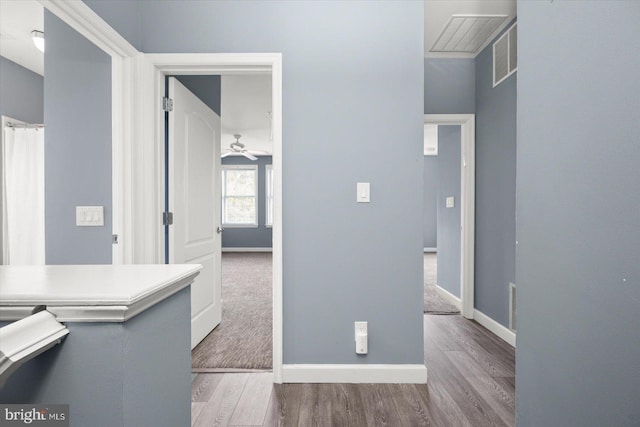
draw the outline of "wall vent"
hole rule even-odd
[[[516,313],[517,315],[516,306],[516,285],[513,283],[509,283],[509,327],[512,331],[516,332]]]
[[[512,74],[517,71],[517,24],[513,24],[493,45],[493,87],[496,86],[507,78]]]
[[[445,26],[443,30],[434,44],[430,51],[436,52],[476,53],[503,23],[507,19],[507,15],[453,15]]]

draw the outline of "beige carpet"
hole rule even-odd
[[[192,372],[206,372],[251,369],[272,369],[272,257],[271,253],[222,253],[222,321],[192,352]]]
[[[437,255],[434,253],[424,253],[424,313],[433,314],[459,314],[460,312],[457,308],[439,295],[436,290],[437,276]]]

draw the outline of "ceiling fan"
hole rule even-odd
[[[259,155],[264,155],[268,153],[254,150],[250,151],[246,149],[244,144],[239,141],[241,134],[234,134],[235,142],[231,143],[229,148],[221,156],[222,158],[226,157],[230,155],[241,155],[253,161],[257,160],[254,154]]]

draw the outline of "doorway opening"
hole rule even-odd
[[[143,66],[146,84],[144,99],[148,107],[159,113],[154,114],[155,132],[151,135],[144,135],[148,142],[155,143],[164,140],[164,114],[162,104],[165,76],[206,75],[233,76],[269,76],[272,99],[269,119],[271,123],[270,135],[273,146],[270,171],[272,186],[271,194],[272,238],[272,265],[271,280],[273,288],[271,298],[273,310],[267,314],[272,318],[272,362],[274,382],[282,382],[282,219],[282,188],[281,184],[282,170],[282,89],[281,54],[147,54],[144,59],[149,62]],[[153,160],[156,170],[160,172],[154,204],[157,210],[164,211],[164,186],[165,180],[163,174],[166,157],[163,150],[158,150]],[[217,150],[216,159],[220,158],[236,139],[232,136],[234,141],[226,141],[221,137]],[[163,226],[159,225],[156,237],[157,247],[164,249],[165,241]],[[220,160],[218,174],[219,184],[216,188],[222,189],[222,166],[224,162]],[[226,226],[221,221],[216,223],[215,230],[219,226],[224,237]],[[229,198],[230,205],[242,204],[240,200]],[[248,138],[243,140],[241,135],[240,142],[250,149]],[[226,194],[230,196],[245,197],[245,194]],[[247,212],[235,212],[241,217]],[[222,195],[220,195],[220,202],[222,211]],[[267,169],[265,164],[265,179]],[[215,217],[222,219],[223,215]],[[168,244],[171,246],[171,236]]]
[[[454,314],[461,313],[466,319],[474,318],[474,223],[475,201],[475,142],[474,115],[424,115],[425,129],[425,218],[424,223],[425,313],[438,314]]]
[[[251,74],[202,75],[167,77],[167,97],[172,106],[172,112],[166,112],[167,134],[167,212],[174,212],[174,225],[166,225],[167,256],[173,262],[197,262],[205,266],[192,288],[192,372],[264,371],[272,369],[272,257],[273,199],[273,152],[271,116],[272,102],[271,73]],[[203,134],[204,141],[196,141],[193,137],[198,131],[196,124],[207,119],[208,113],[211,123],[202,127],[213,130]],[[201,225],[191,212],[207,212],[208,228],[195,229]],[[183,241],[188,243],[191,259],[178,258]],[[198,244],[212,247],[211,253],[194,253]],[[174,240],[185,226],[190,232],[178,241]],[[200,164],[211,157],[210,148],[216,152],[212,164]],[[208,174],[215,189],[205,187]],[[213,192],[214,204],[203,202]],[[179,125],[181,131],[172,132],[171,125]],[[185,113],[185,103],[194,103]],[[204,109],[200,115],[193,115],[199,108]],[[199,181],[195,183],[184,182],[189,178]],[[205,192],[195,195],[199,188]]]
[[[424,175],[424,226],[423,230],[424,250],[424,313],[432,315],[451,315],[460,313],[460,200],[461,134],[459,125],[447,125],[425,124]]]

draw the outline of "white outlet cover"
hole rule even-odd
[[[357,321],[354,323],[355,327],[355,335],[367,335],[368,333],[368,326],[366,321]]]
[[[448,196],[450,197],[446,197],[446,208],[453,208],[455,204],[454,197],[455,196]]]
[[[354,323],[355,328],[355,350],[356,354],[368,354],[368,329],[366,321],[358,321]]]

